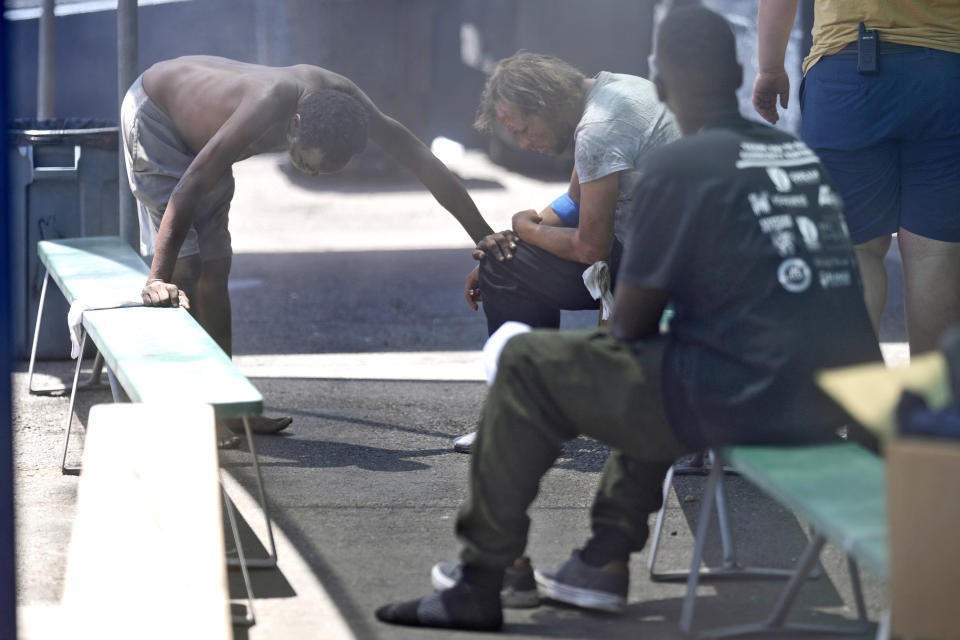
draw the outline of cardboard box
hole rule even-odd
[[[890,441],[886,445],[890,570],[891,620],[893,634],[917,639],[960,640],[960,440],[903,438]]]

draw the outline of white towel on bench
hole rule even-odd
[[[95,310],[143,306],[143,299],[120,299],[93,301],[76,300],[72,303],[67,316],[68,327],[71,343],[71,358],[76,360],[80,355],[80,336],[83,312],[90,310]]]

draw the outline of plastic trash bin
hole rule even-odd
[[[60,118],[48,120],[23,119],[10,121],[8,131],[9,207],[11,222],[11,249],[13,256],[12,310],[13,314],[13,356],[23,358],[29,357],[44,272],[36,251],[38,240],[97,235],[115,235],[119,233],[118,194],[119,132],[115,124],[99,120],[76,118]],[[66,320],[68,306],[56,286],[48,286],[45,312],[38,344],[38,359],[69,359],[70,343]]]

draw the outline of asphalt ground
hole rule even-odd
[[[421,596],[430,589],[429,570],[434,562],[457,558],[452,522],[465,493],[468,457],[451,451],[451,439],[473,429],[485,392],[478,352],[486,335],[483,316],[467,307],[462,295],[464,278],[473,265],[466,236],[418,184],[398,177],[291,178],[280,157],[254,158],[236,166],[237,192],[231,217],[235,253],[231,284],[236,362],[264,395],[267,415],[292,415],[294,424],[280,435],[256,437],[278,539],[279,569],[253,571],[255,627],[234,629],[237,639],[322,638],[397,639],[467,637],[474,634],[393,627],[376,622],[372,611],[382,603]],[[76,498],[76,477],[61,476],[58,465],[66,396],[32,396],[26,393],[26,362],[13,375],[19,619],[22,639],[62,636],[58,612]],[[645,551],[632,557],[629,607],[623,616],[597,615],[550,603],[531,610],[506,610],[505,638],[683,638],[677,626],[684,587],[648,580]],[[533,505],[529,553],[536,567],[562,563],[588,536],[588,509],[607,450],[594,441],[579,439],[569,443]],[[736,476],[727,481],[731,520],[742,563],[789,567],[803,548],[807,534],[802,523]],[[450,160],[494,228],[506,228],[514,210],[542,207],[565,188],[563,182],[532,179],[503,171],[475,153]],[[694,627],[701,630],[763,618],[776,599],[780,582],[714,583],[701,587]],[[822,558],[827,575],[804,586],[793,618],[816,622],[853,621],[855,610],[844,557],[829,545]],[[704,478],[680,477],[670,495],[658,568],[683,568],[688,562]],[[244,540],[265,539],[256,501],[248,453],[222,452],[230,490],[243,514]],[[887,604],[884,586],[863,572],[869,615],[875,621]],[[903,323],[888,322],[883,334],[889,358],[903,360]],[[40,385],[70,380],[71,362],[41,362]],[[81,393],[77,420],[84,424],[90,405],[111,400],[107,390]],[[563,326],[594,326],[595,312],[565,314]],[[231,570],[231,592],[242,607],[240,574]],[[707,562],[719,562],[718,542],[708,548]],[[891,280],[894,311],[898,302],[898,280]]]

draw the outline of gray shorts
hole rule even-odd
[[[196,156],[179,136],[172,120],[148,97],[139,77],[125,95],[121,108],[121,124],[125,163],[130,187],[138,202],[141,248],[142,255],[153,255],[158,227],[173,190]],[[228,227],[229,206],[234,193],[233,173],[229,169],[214,187],[201,199],[195,212],[193,221],[178,255],[182,257],[199,254],[204,261],[232,256],[231,239]]]

